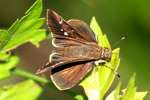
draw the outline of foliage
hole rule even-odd
[[[46,37],[46,33],[45,29],[38,29],[44,24],[45,20],[44,18],[40,18],[40,16],[42,12],[42,0],[37,0],[30,8],[21,19],[17,19],[11,26],[8,30],[0,30],[0,80],[10,77],[13,73],[14,72],[18,72],[16,67],[17,63],[18,65],[19,59],[16,55],[12,55],[10,51],[10,50],[14,49],[23,44],[27,42],[31,42],[33,44],[37,46],[39,46],[39,42],[45,39]],[[17,84],[16,85],[0,87],[0,100],[21,100],[19,99],[26,100],[35,100],[41,94],[42,90],[42,89],[37,83],[32,80],[28,80]]]
[[[41,94],[42,90],[43,89],[32,80],[26,80],[28,81],[21,82],[15,85],[6,87],[0,88],[0,100],[34,100]]]
[[[120,62],[119,53],[119,48],[112,50],[112,56],[111,61],[105,64],[106,65],[95,66],[91,74],[86,77],[80,84],[84,89],[86,94],[87,95],[89,100],[103,100],[103,98],[110,87],[116,75],[115,71],[117,71]],[[129,100],[133,98],[137,98],[135,94],[137,94],[135,86],[134,87],[135,81],[135,77],[133,76],[129,82],[126,92],[122,96],[118,93],[120,93],[120,84],[121,86],[120,82],[117,87],[107,98],[107,100],[112,100],[113,97],[114,99],[115,100],[119,100],[121,97],[124,100]],[[106,34],[103,34],[94,16],[91,22],[91,27],[93,30],[96,36],[98,43],[100,46],[110,48],[110,44],[107,38]],[[140,100],[144,97],[147,92],[142,92],[143,94]],[[113,70],[109,69],[112,68]]]
[[[29,9],[22,18],[18,19],[6,30],[4,30],[0,29],[0,81],[10,77],[14,74],[23,77],[27,78],[28,80],[12,85],[1,86],[0,89],[0,99],[3,100],[21,100],[19,99],[28,100],[33,100],[37,99],[40,95],[42,91],[42,87],[38,85],[38,81],[40,83],[48,83],[48,80],[28,72],[28,71],[18,69],[17,65],[19,61],[19,57],[15,55],[11,54],[11,50],[12,50],[25,43],[30,42],[36,46],[38,47],[40,42],[45,39],[47,38],[46,30],[44,29],[39,28],[44,24],[45,20],[44,18],[40,18],[40,16],[42,12],[42,0],[36,0],[36,1]],[[114,50],[113,51],[112,57],[110,62],[105,64],[106,65],[95,66],[93,70],[90,75],[87,76],[80,84],[84,89],[87,96],[89,100],[102,100],[106,93],[109,89],[116,75],[114,72],[117,71],[120,62],[119,53],[120,49],[118,48]],[[107,100],[118,100],[120,99],[127,100],[130,98],[136,100],[142,100],[147,93],[148,92],[136,92],[135,81],[135,75],[133,75],[133,76],[130,80],[126,89],[121,90],[121,83],[119,82],[118,86],[113,90],[111,94],[106,97]],[[106,35],[107,34],[103,34],[100,28],[95,19],[94,17],[91,22],[91,27],[96,35],[97,40],[100,46],[110,48],[110,45]],[[68,90],[66,93],[71,96],[75,96],[75,99],[80,100],[84,100],[84,99],[83,95],[77,93],[71,92]],[[122,91],[124,95],[120,95],[120,91]],[[113,71],[108,68],[106,67],[110,67],[114,70]]]
[[[33,6],[31,6],[31,7],[20,20],[18,19],[16,20],[8,30],[1,30],[0,33],[0,40],[1,38],[0,44],[0,48],[1,52],[5,52],[13,49],[24,43],[28,42],[32,42],[34,44],[38,46],[38,43],[46,38],[45,29],[38,29],[44,24],[44,20],[43,18],[39,18],[41,14],[42,10],[42,2],[41,0],[37,0]]]

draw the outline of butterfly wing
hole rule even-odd
[[[64,90],[72,88],[74,86],[82,80],[89,71],[91,71],[92,67],[92,62],[90,62],[86,63],[77,64],[77,63],[72,64],[72,65],[71,67],[69,63],[69,65],[60,66],[60,68],[64,68],[62,71],[62,69],[54,72],[51,76],[51,78],[56,87],[60,90]],[[55,69],[57,70],[57,68]]]
[[[67,21],[63,20],[63,18],[55,12],[51,10],[48,10],[47,13],[47,24],[50,29],[52,32],[53,39],[52,41],[54,45],[52,46],[56,47],[60,47],[55,45],[59,45],[59,43],[63,43],[71,46],[72,45],[77,43],[81,43],[85,44],[87,42],[92,42],[96,43],[96,40],[93,32],[90,28],[85,22],[78,20],[69,20]],[[68,43],[71,42],[71,45]],[[62,42],[59,42],[60,41]],[[76,43],[73,43],[74,42]]]
[[[95,42],[96,44],[96,39],[94,33],[88,25],[83,21],[76,19],[71,19],[67,21],[68,24],[76,30],[76,32],[80,34],[80,36],[84,38],[84,40],[85,40],[89,42]]]
[[[53,69],[58,67],[62,67],[67,64],[72,64],[73,63],[86,61],[86,62],[90,61],[94,61],[88,58],[83,58],[75,57],[71,57],[63,56],[57,53],[52,53],[50,56],[50,60],[49,58],[50,61],[45,65],[41,67],[37,70],[36,74],[40,74],[46,72],[46,71],[50,71],[50,73],[52,69],[53,71]]]
[[[47,13],[47,24],[50,29],[52,32],[52,44],[54,47],[54,48],[53,52],[58,54],[62,57],[64,56],[63,54],[66,50],[65,49],[70,47],[70,48],[74,46],[75,47],[79,47],[83,46],[87,48],[91,48],[88,46],[92,45],[90,46],[95,46],[99,47],[98,46],[96,42],[94,34],[87,24],[85,22],[78,20],[72,20],[74,19],[67,21],[63,20],[63,18],[55,12],[51,10],[48,10]],[[78,59],[84,59],[86,58],[78,57]],[[65,55],[66,56],[68,56],[69,55]],[[50,61],[51,63],[51,60]]]
[[[64,21],[62,17],[55,12],[51,10],[48,10],[47,13],[47,24],[50,29],[52,32],[53,39],[54,38],[59,39],[66,38],[70,39],[71,38],[77,39],[78,38],[77,34],[74,34],[74,30],[65,20]]]
[[[67,57],[67,55],[65,56],[62,54],[65,52],[65,48],[67,47],[74,46],[78,46],[80,47],[82,45],[93,45],[97,46],[97,45],[94,34],[87,24],[85,22],[78,20],[76,20],[72,19],[67,21],[63,20],[63,18],[55,12],[51,10],[48,10],[47,13],[47,24],[50,29],[52,32],[52,44],[54,47],[54,49],[49,58],[49,63],[44,66],[38,70],[38,73],[41,73],[46,71],[46,70],[54,68],[69,63],[81,61],[89,61],[90,59],[91,58],[75,57]]]

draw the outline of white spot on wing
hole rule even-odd
[[[59,24],[62,24],[63,22],[62,18],[59,22]]]
[[[62,64],[64,62],[59,62]]]
[[[63,32],[63,29],[59,30]]]
[[[66,32],[63,33],[65,34],[63,35],[68,36],[68,33]]]

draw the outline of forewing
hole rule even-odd
[[[63,54],[65,50],[65,47],[76,46],[86,45],[90,45],[91,42],[92,44],[96,45],[94,37],[95,38],[93,33],[88,26],[88,25],[81,21],[77,20],[71,20],[67,22],[59,15],[55,12],[51,10],[48,10],[47,13],[47,24],[50,29],[51,29],[52,33],[52,45],[55,47],[53,52],[50,56],[49,59],[50,57],[49,63],[38,70],[39,73],[42,73],[48,70],[50,70],[57,67],[70,63],[82,61],[88,61],[92,60],[89,58],[85,58],[79,57],[81,58],[69,57],[63,55]],[[74,25],[75,24],[77,25]]]
[[[78,33],[74,34],[75,32],[75,31],[62,17],[55,12],[51,10],[48,10],[47,13],[47,24],[50,29],[52,32],[52,34],[54,38],[72,38],[76,39],[81,38]]]
[[[55,71],[52,70],[53,72],[51,76],[51,78],[53,82],[58,89],[63,90],[69,89],[71,88],[81,81],[90,70],[91,72],[92,66],[92,62],[88,62],[84,63],[80,63],[82,64],[74,63],[76,65],[71,64],[73,65],[71,67],[70,64],[62,66],[60,66],[60,68],[64,68],[63,70],[61,69],[57,69],[56,67],[56,71],[54,68]]]
[[[54,47],[59,47],[60,45],[63,46],[70,45],[68,46],[75,45],[79,45],[81,43],[86,44],[86,42],[96,42],[95,37],[92,31],[86,23],[82,21],[76,20],[70,20],[66,22],[62,17],[55,12],[51,10],[48,10],[47,13],[47,24],[51,31],[52,31],[52,35],[53,39],[52,38],[52,43]],[[62,42],[63,44],[63,45],[61,44]]]
[[[83,21],[76,19],[71,19],[67,21],[68,24],[75,29],[78,34],[80,34],[80,37],[81,35],[84,39],[85,40],[89,42],[96,42],[96,39],[94,33],[89,26],[90,25],[88,25]]]

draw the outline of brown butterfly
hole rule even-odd
[[[92,70],[92,66],[96,63],[94,62],[103,63],[110,60],[112,55],[112,50],[107,48],[103,48],[99,46],[96,40],[94,33],[86,23],[80,20],[75,19],[65,20],[59,15],[55,12],[51,10],[47,10],[47,24],[52,33],[52,40],[53,50],[49,58],[49,63],[44,66],[37,71],[38,74],[46,71],[50,71],[51,72],[51,76],[50,76],[52,81],[59,90],[64,90],[69,89],[76,85],[78,83],[86,76],[88,72]]]

